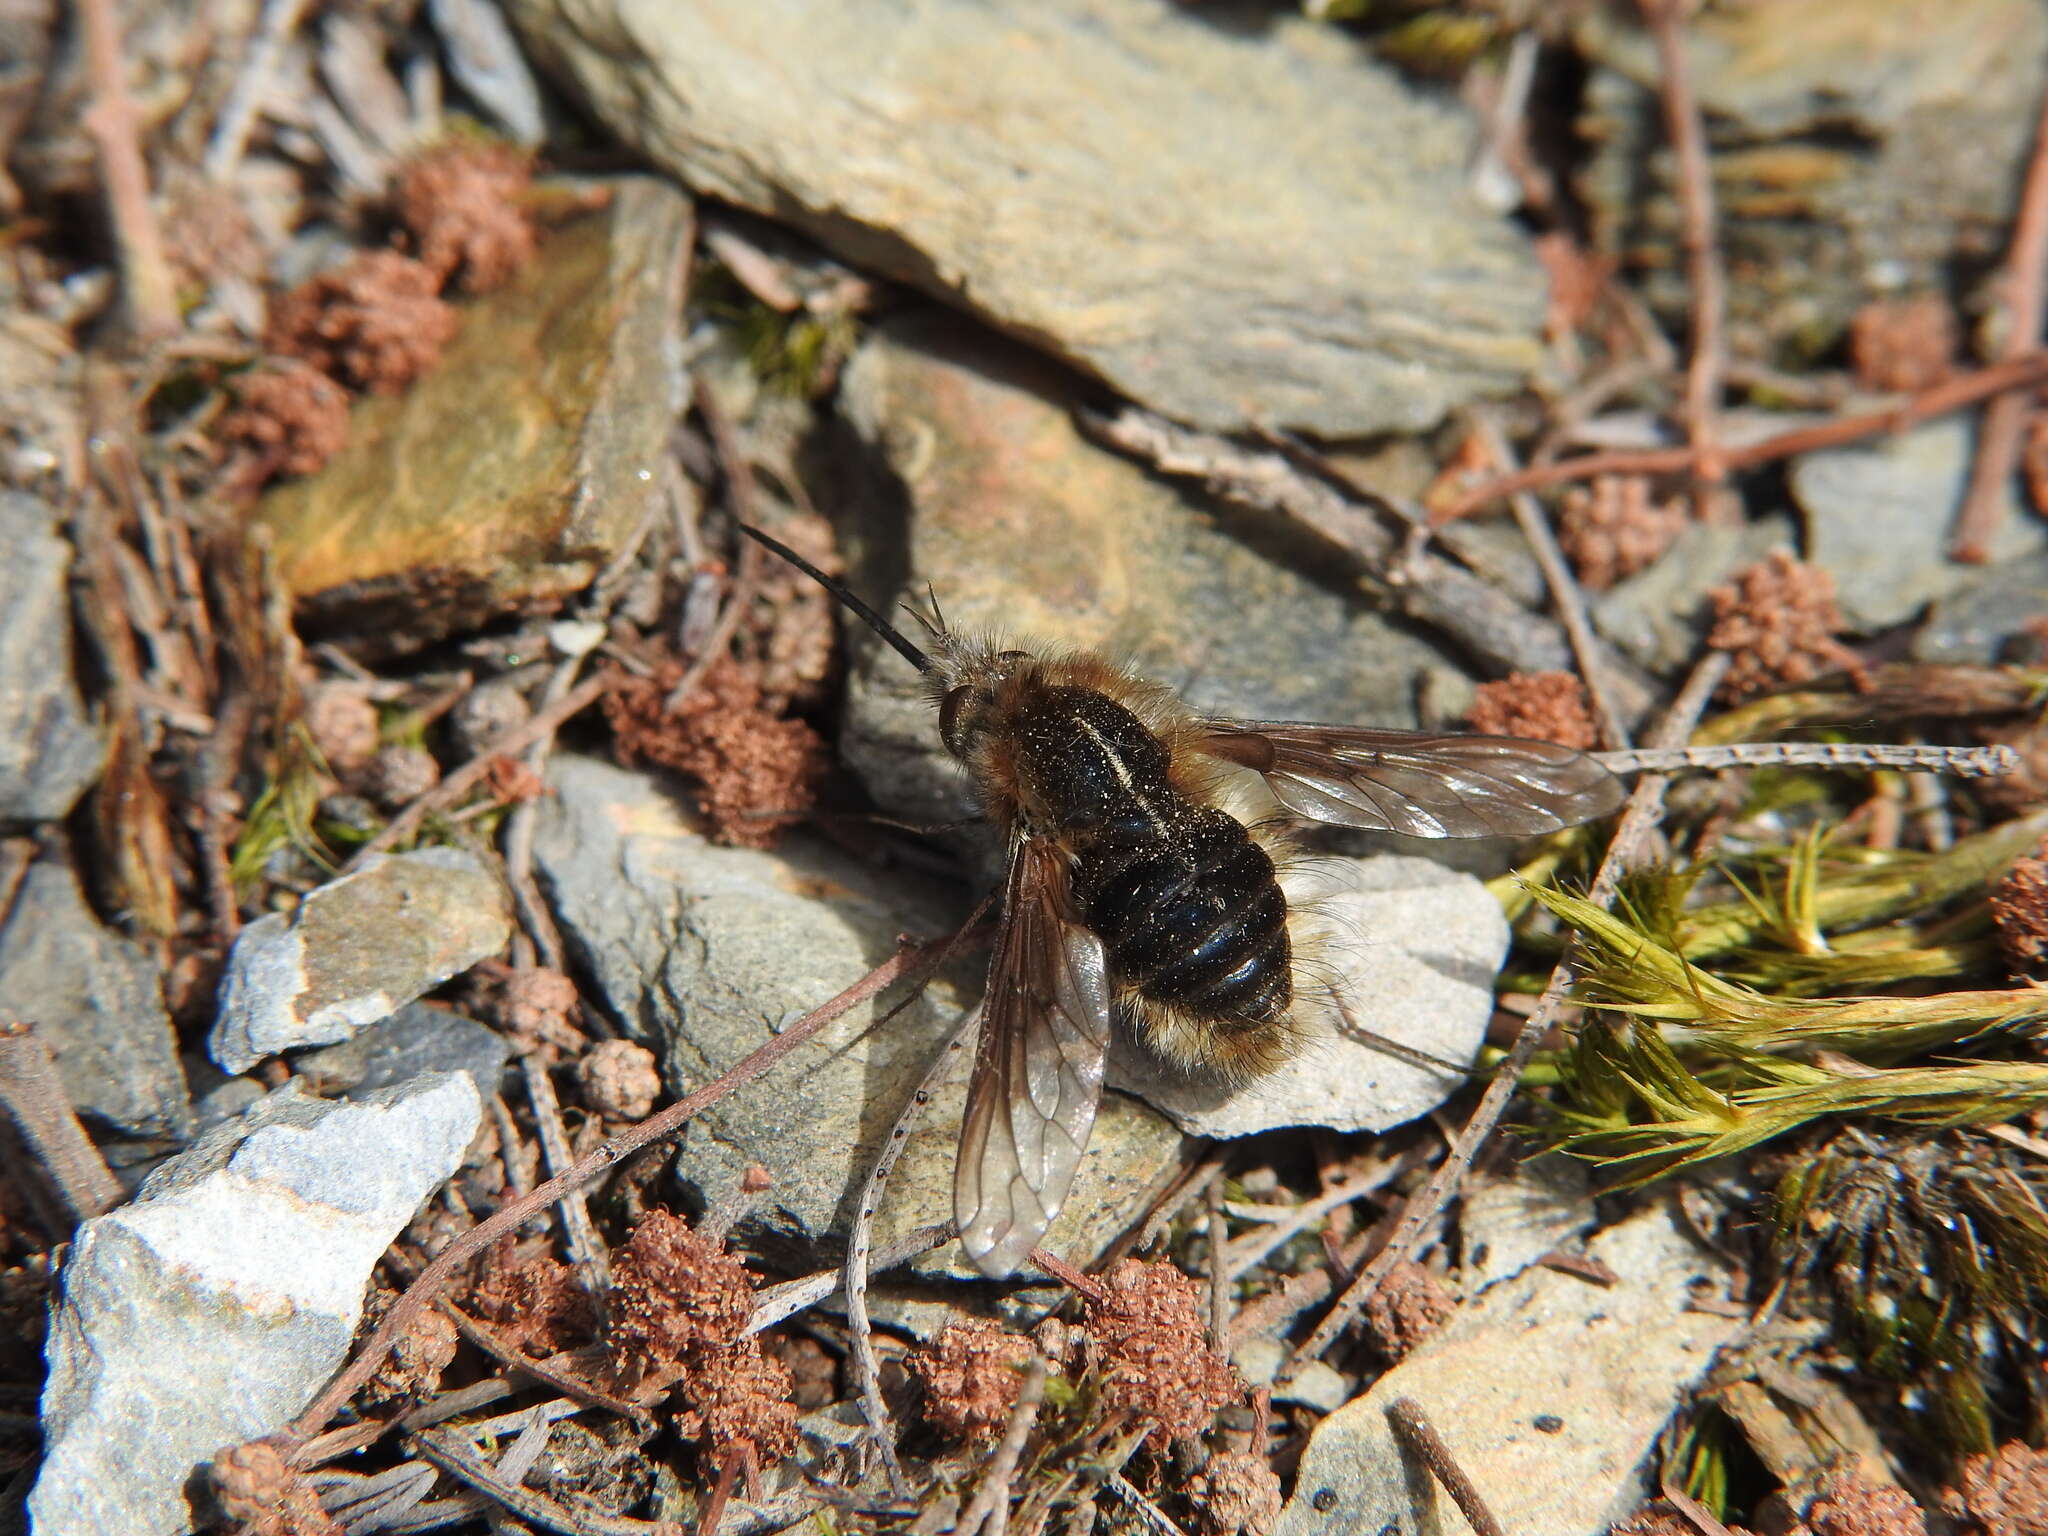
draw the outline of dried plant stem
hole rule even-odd
[[[524,928],[544,966],[560,972],[565,958],[559,932],[545,902],[541,899],[531,871],[537,815],[536,802],[526,801],[511,807],[501,832],[504,870]],[[584,658],[567,657],[552,671],[542,697],[542,711],[569,695]],[[521,756],[525,766],[537,776],[543,772],[556,733],[550,729],[527,746]]]
[[[1173,1179],[1157,1196],[1141,1220],[1121,1233],[1103,1254],[1103,1262],[1112,1263],[1136,1251],[1153,1247],[1163,1241],[1172,1224],[1195,1200],[1205,1198],[1211,1184],[1223,1178],[1227,1156],[1222,1151],[1210,1150]]]
[[[1320,1357],[1355,1318],[1391,1270],[1406,1258],[1430,1223],[1454,1195],[1463,1176],[1505,1110],[1550,1023],[1567,998],[1573,979],[1573,950],[1568,947],[1534,1009],[1528,1015],[1457,1140],[1424,1188],[1409,1199],[1391,1236],[1330,1309],[1279,1376],[1289,1382],[1311,1361]],[[1587,898],[1602,906],[1611,899],[1621,874],[1634,861],[1659,820],[1666,778],[1651,773],[1637,783]],[[1726,652],[1712,652],[1697,665],[1655,733],[1655,745],[1684,741],[1731,663]]]
[[[1406,1397],[1394,1400],[1386,1410],[1389,1423],[1406,1448],[1422,1460],[1456,1505],[1477,1536],[1505,1536],[1504,1530],[1476,1488],[1414,1400]]]
[[[1661,1480],[1661,1494],[1682,1516],[1693,1524],[1701,1536],[1733,1536],[1728,1527],[1716,1518],[1702,1505],[1685,1493],[1667,1473]]]
[[[385,852],[418,830],[427,817],[456,803],[487,775],[496,759],[512,755],[545,738],[605,694],[607,683],[603,677],[593,677],[536,713],[524,723],[501,734],[434,787],[408,804],[343,866],[343,873],[356,871],[372,855]]]
[[[643,1412],[630,1402],[606,1392],[551,1361],[527,1356],[518,1346],[491,1327],[465,1313],[446,1298],[441,1298],[437,1305],[465,1338],[498,1361],[507,1371],[524,1374],[583,1404],[600,1407],[628,1418],[640,1418]]]
[[[1581,591],[1541,509],[1532,495],[1523,492],[1509,499],[1517,525],[1536,558],[1573,651],[1581,678],[1591,699],[1600,742],[1609,749],[1626,749],[1631,739],[1612,702],[1605,648],[1596,636]],[[1497,420],[1489,413],[1480,413],[1474,422],[1489,456],[1502,470],[1516,468],[1513,452]]]
[[[1185,1532],[1159,1507],[1121,1473],[1117,1471],[1103,1485],[1136,1514],[1159,1536],[1186,1536]]]
[[[1687,267],[1692,322],[1685,396],[1686,428],[1703,499],[1725,476],[1715,421],[1723,382],[1725,286],[1718,253],[1715,204],[1703,120],[1693,85],[1681,28],[1687,0],[1638,0],[1659,57],[1666,131],[1677,161],[1682,245]],[[1703,516],[1708,509],[1703,500],[1698,509]]]
[[[1843,677],[1836,685],[1767,695],[1720,713],[1693,733],[1695,744],[1718,744],[1774,737],[1792,729],[1866,724],[1895,719],[1950,718],[2031,712],[2048,697],[2048,671],[2012,667],[1924,664],[1889,664],[1872,669],[1859,687]]]
[[[1240,1278],[1295,1235],[1341,1207],[1374,1194],[1407,1170],[1406,1159],[1390,1159],[1351,1179],[1332,1186],[1312,1200],[1276,1211],[1277,1219],[1236,1240],[1227,1251],[1226,1273],[1229,1280]]]
[[[519,1061],[549,1172],[559,1175],[575,1165],[548,1065],[538,1054],[526,1053]],[[580,1188],[571,1188],[559,1202],[569,1254],[588,1295],[601,1302],[609,1279],[607,1251],[597,1232]]]
[[[2048,349],[2034,349],[2012,360],[1947,379],[1897,405],[1792,430],[1745,445],[1724,445],[1717,454],[1721,468],[1730,473],[1879,435],[1902,432],[1925,421],[2012,391],[2026,389],[2048,379]],[[1522,491],[1535,491],[1606,475],[1664,475],[1692,471],[1699,460],[1691,445],[1676,448],[1598,452],[1531,466],[1474,486],[1435,515],[1439,522],[1466,516],[1500,498]]]
[[[890,959],[756,1049],[713,1082],[607,1140],[579,1163],[505,1206],[449,1244],[413,1281],[348,1367],[287,1428],[285,1435],[299,1447],[316,1434],[367,1380],[423,1308],[432,1302],[451,1275],[490,1245],[575,1188],[582,1187],[619,1165],[624,1159],[675,1134],[692,1117],[761,1076],[839,1017],[912,973],[929,954],[945,946],[904,942]]]
[[[2033,151],[2022,193],[2003,279],[2004,333],[1999,346],[1999,360],[2010,361],[2040,344],[2048,298],[2048,93],[2044,93]],[[1990,559],[1990,543],[2001,517],[2003,499],[2018,462],[2031,403],[2025,396],[2014,394],[1992,399],[1980,423],[1971,477],[1955,522],[1950,553],[1955,561],[1977,564]]]
[[[116,8],[112,0],[81,0],[78,6],[95,100],[84,124],[97,146],[111,224],[114,231],[129,322],[139,336],[151,339],[172,335],[181,327],[175,285],[165,254],[161,232],[151,204],[139,114],[129,90]]]
[[[1059,1256],[1041,1246],[1031,1249],[1030,1260],[1045,1273],[1090,1301],[1099,1304],[1106,1300],[1108,1293],[1099,1281],[1077,1269]]]
[[[750,603],[759,581],[764,552],[752,539],[739,540],[736,575],[716,624],[664,702],[671,712],[681,707],[719,658],[725,655]],[[743,527],[756,526],[755,491],[752,469],[739,439],[737,430],[709,383],[700,375],[693,378],[693,399],[709,430],[724,470],[732,516]]]
[[[2016,751],[2005,745],[1970,748],[1905,744],[1811,743],[1754,743],[1746,744],[1610,751],[1592,754],[1615,773],[1731,770],[1762,767],[1798,768],[1811,767],[1910,772],[1948,772],[1964,777],[1991,777],[2015,772],[2020,764]]]
[[[451,1432],[429,1432],[413,1437],[421,1455],[459,1482],[477,1490],[521,1520],[548,1531],[573,1532],[578,1536],[671,1536],[676,1529],[674,1522],[651,1522],[606,1514],[585,1503],[572,1507],[534,1489],[527,1488],[505,1478],[461,1435]]]
[[[84,1221],[111,1208],[124,1198],[122,1188],[78,1122],[49,1051],[29,1023],[0,1020],[0,1103],[8,1111],[25,1145],[49,1177],[73,1222]]]
[[[864,1182],[850,1233],[843,1277],[856,1390],[873,1439],[882,1456],[893,1490],[901,1495],[910,1491],[897,1456],[892,1420],[882,1394],[867,1301],[873,1223],[884,1189],[917,1123],[942,1080],[955,1065],[959,1053],[980,1025],[981,1010],[971,1010],[930,1066],[899,1115]]]
[[[1002,1435],[989,1461],[976,1495],[954,1528],[955,1536],[1002,1536],[1007,1528],[1012,1482],[1045,1394],[1048,1372],[1045,1359],[1034,1351]]]
[[[545,966],[560,972],[564,966],[563,946],[553,916],[541,897],[531,869],[539,806],[535,800],[516,803],[505,817],[501,833],[505,877],[512,892],[523,927]],[[637,558],[660,510],[658,502],[651,500],[632,532],[590,584],[578,618],[602,626],[610,617],[623,576]],[[540,702],[543,713],[567,697],[589,657],[588,651],[564,657],[549,674]],[[542,775],[557,732],[551,728],[524,748],[523,763],[537,777]]]
[[[1211,1182],[1206,1192],[1208,1252],[1208,1278],[1211,1342],[1218,1350],[1227,1350],[1231,1312],[1231,1288],[1226,1262],[1228,1228],[1223,1199],[1223,1182],[1220,1178]]]
[[[209,179],[220,183],[234,176],[265,95],[273,88],[277,67],[285,45],[298,26],[308,0],[266,0],[256,30],[205,151],[202,164]]]
[[[755,1304],[742,1333],[751,1336],[829,1298],[844,1286],[845,1266],[838,1266],[764,1288],[756,1293]],[[953,1239],[956,1225],[950,1220],[919,1227],[873,1253],[867,1266],[870,1274],[887,1271],[933,1250]]]

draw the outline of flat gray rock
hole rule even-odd
[[[1493,982],[1511,937],[1502,907],[1478,879],[1421,858],[1386,855],[1371,858],[1319,861],[1303,871],[1315,889],[1314,919],[1330,936],[1318,955],[1358,1028],[1464,1066],[1476,1057],[1493,1009]],[[1313,1125],[1344,1131],[1381,1131],[1427,1114],[1463,1084],[1464,1078],[1390,1055],[1362,1037],[1345,1037],[1346,1022],[1325,999],[1305,998],[1301,1021],[1314,1034],[1301,1052],[1271,1074],[1236,1088],[1192,1079],[1151,1058],[1120,1035],[1109,1081],[1161,1109],[1190,1134],[1231,1138],[1285,1126]]]
[[[455,1171],[481,1120],[481,1104],[467,1076],[441,1073],[357,1105],[310,1099],[289,1083],[152,1174],[134,1201],[82,1226],[63,1269],[47,1346],[50,1372],[42,1404],[46,1456],[28,1505],[39,1536],[178,1536],[196,1523],[185,1491],[196,1470],[222,1448],[274,1432],[305,1406],[347,1356],[373,1265],[434,1189]]]
[[[2021,560],[1996,564],[1984,571],[1977,582],[1960,592],[1937,601],[1913,636],[1913,659],[1930,663],[1987,665],[2010,659],[2004,651],[2026,622],[2048,616],[2048,553],[2039,553]]]
[[[69,575],[73,549],[56,532],[58,514],[47,503],[17,491],[0,491],[0,547],[8,552],[0,567],[0,823],[61,820],[85,790],[97,777],[106,758],[107,740],[89,717],[77,689],[73,669]]]
[[[306,1079],[309,1089],[322,1095],[359,1099],[431,1072],[459,1071],[468,1074],[485,1101],[498,1091],[512,1048],[504,1035],[451,1009],[416,1000],[344,1042],[304,1054],[294,1060],[295,1073]]]
[[[1806,455],[1792,465],[1788,484],[1806,515],[1808,559],[1834,576],[1839,606],[1850,629],[1868,632],[1912,620],[1932,601],[1987,584],[1985,568],[1954,564],[1945,555],[1955,516],[1967,485],[1974,451],[1974,434],[1967,421],[1949,418],[1869,445]],[[2036,554],[2048,545],[2048,525],[2020,505],[2016,488],[2009,483],[2001,498],[2001,521],[1990,545],[1993,569]]]
[[[1412,727],[1414,683],[1423,669],[1452,661],[1357,595],[1320,583],[1219,527],[1214,508],[1082,437],[1071,422],[1064,374],[968,322],[930,310],[878,326],[847,367],[839,406],[851,429],[849,485],[864,501],[858,518],[842,525],[854,588],[885,612],[897,601],[925,602],[928,582],[952,627],[1108,652],[1212,714]],[[856,623],[845,626],[852,659],[842,750],[880,803],[916,822],[945,822],[969,813],[958,770],[938,741],[935,715],[912,668]]]
[[[183,1138],[193,1126],[187,1088],[155,961],[139,945],[107,929],[86,905],[73,872],[63,864],[43,860],[30,866],[15,891],[13,903],[0,918],[0,1014],[30,1022],[53,1055],[68,1098],[79,1114],[133,1136]]]
[[[1461,1536],[1470,1529],[1427,1471],[1400,1449],[1385,1418],[1388,1405],[1401,1397],[1416,1400],[1506,1530],[1554,1536],[1601,1536],[1642,1498],[1641,1467],[1665,1422],[1720,1349],[1744,1331],[1741,1320],[1688,1309],[1696,1279],[1726,1285],[1725,1268],[1676,1224],[1661,1203],[1596,1236],[1587,1251],[1619,1277],[1610,1288],[1548,1269],[1530,1269],[1465,1303],[1450,1322],[1315,1430],[1273,1536],[1319,1536],[1395,1530],[1410,1536]]]
[[[590,0],[515,0],[510,9],[533,51],[617,134],[695,189],[790,222],[851,263],[925,289],[1063,357],[1166,415],[1214,429],[1289,427],[1334,437],[1424,428],[1475,395],[1513,390],[1538,365],[1546,283],[1526,240],[1467,190],[1476,131],[1464,110],[1410,87],[1341,32],[1277,14],[1243,33],[1170,0],[1046,0],[1008,8],[979,0]]]
[[[225,1072],[237,1073],[284,1049],[343,1040],[503,947],[512,932],[509,902],[501,884],[472,854],[451,848],[429,848],[378,858],[308,894],[291,915],[271,913],[244,927],[230,952],[208,1051]]]
[[[560,754],[549,765],[556,794],[541,804],[535,843],[536,870],[564,932],[621,1025],[657,1051],[670,1095],[700,1088],[786,1025],[840,992],[890,955],[901,932],[943,936],[965,920],[968,904],[941,888],[904,876],[888,877],[821,842],[794,833],[774,852],[712,846],[650,777]],[[677,1142],[677,1174],[713,1200],[732,1189],[752,1162],[764,1166],[775,1180],[747,1222],[757,1237],[788,1239],[806,1248],[847,1230],[861,1182],[901,1110],[980,991],[978,951],[884,1024],[872,1003],[850,1010],[789,1060],[693,1119]],[[1177,1164],[1181,1136],[1166,1120],[1131,1099],[1109,1094],[1071,1196],[1047,1241],[1062,1254],[1092,1256],[1143,1208],[1147,1193]],[[920,1225],[950,1218],[953,1156],[964,1097],[965,1051],[950,1082],[936,1095],[905,1151],[876,1223],[877,1245]],[[934,1256],[955,1272],[970,1273],[955,1249]]]
[[[1500,1176],[1469,1176],[1459,1200],[1458,1227],[1462,1251],[1460,1275],[1467,1290],[1474,1293],[1519,1274],[1593,1225],[1597,1217],[1590,1180],[1584,1164],[1558,1152],[1523,1159]]]

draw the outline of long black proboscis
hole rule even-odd
[[[816,581],[836,599],[859,617],[921,672],[928,672],[935,666],[930,657],[888,624],[876,611],[837,580],[827,575],[806,559],[779,541],[755,527],[741,523],[739,527],[742,531]]]

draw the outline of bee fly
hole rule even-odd
[[[1243,1080],[1271,1071],[1300,1044],[1296,1007],[1313,984],[1303,967],[1309,937],[1275,867],[1289,855],[1288,822],[1308,822],[1441,839],[1542,834],[1614,812],[1625,794],[1614,774],[1587,755],[1546,741],[1197,716],[1166,688],[1140,680],[1097,654],[1003,649],[928,621],[930,652],[913,644],[852,593],[775,539],[749,527],[743,531],[819,582],[923,674],[945,748],[963,765],[982,809],[1008,839],[1008,871],[956,1165],[955,1206],[961,1243],[984,1274],[1002,1278],[1021,1265],[1062,1206],[1090,1135],[1102,1087],[1112,1016],[1122,1012],[1152,1051],[1173,1062]],[[1238,813],[1253,779],[1262,780],[1278,814]]]

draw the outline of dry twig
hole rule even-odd
[[[1509,499],[1515,519],[1538,562],[1577,663],[1579,676],[1590,697],[1602,746],[1612,749],[1627,748],[1631,740],[1610,696],[1606,647],[1597,639],[1578,584],[1539,505],[1529,493],[1520,493]],[[1482,443],[1497,467],[1514,468],[1513,452],[1499,424],[1490,414],[1480,414],[1474,422]]]
[[[204,153],[203,167],[209,180],[222,184],[233,177],[266,94],[273,88],[276,71],[286,43],[296,30],[308,0],[266,0],[257,28]]]
[[[1025,1377],[1001,1438],[989,1460],[978,1491],[955,1528],[955,1536],[1002,1536],[1007,1528],[1012,1481],[1045,1394],[1048,1371],[1045,1359],[1034,1351],[1027,1365]]]
[[[2004,332],[1999,344],[1999,360],[2008,362],[2026,355],[2040,343],[2048,300],[2048,91],[2044,93],[2034,148],[2022,193],[2003,280]],[[1980,424],[1971,478],[1954,525],[1951,558],[1963,563],[1982,563],[1990,558],[1990,543],[2000,516],[2002,499],[2017,466],[2031,404],[2025,394],[1996,396],[1987,407]]]
[[[740,539],[737,556],[738,568],[718,621],[666,699],[669,710],[679,709],[701,682],[711,666],[726,653],[746,613],[760,579],[764,551],[751,539]],[[725,473],[732,516],[743,528],[756,526],[754,475],[736,429],[710,384],[700,375],[693,379],[693,399],[709,430]]]
[[[891,1416],[882,1395],[867,1300],[873,1222],[882,1194],[918,1120],[965,1044],[974,1037],[982,1016],[978,1007],[968,1013],[912,1093],[863,1184],[849,1238],[843,1278],[855,1388],[873,1440],[879,1450],[894,1492],[904,1496],[910,1491],[897,1454]],[[988,905],[986,901],[967,926],[977,925]]]
[[[140,115],[128,87],[126,63],[122,53],[119,19],[113,0],[80,0],[79,12],[95,99],[84,126],[97,145],[111,224],[114,230],[129,321],[136,334],[148,340],[171,335],[181,327],[175,283],[165,252],[161,231],[150,198],[147,169],[142,147]]]
[[[49,1052],[28,1022],[0,1021],[0,1102],[10,1115],[24,1143],[50,1179],[73,1221],[82,1221],[101,1214],[124,1199],[121,1187],[80,1125]]]
[[[1692,313],[1692,330],[1686,379],[1685,416],[1695,475],[1703,482],[1698,510],[1704,518],[1712,487],[1725,478],[1726,470],[1719,452],[1715,419],[1723,383],[1725,286],[1718,253],[1714,196],[1703,121],[1693,86],[1681,29],[1687,0],[1638,0],[1659,56],[1667,134],[1677,160],[1682,245],[1686,260]]]
[[[1467,1520],[1476,1536],[1506,1536],[1503,1528],[1486,1505],[1484,1500],[1414,1400],[1406,1397],[1394,1400],[1387,1409],[1387,1417],[1398,1439],[1428,1467]]]
[[[456,1480],[480,1492],[522,1520],[546,1531],[573,1532],[578,1536],[671,1536],[677,1527],[670,1521],[651,1522],[603,1513],[585,1504],[571,1507],[549,1495],[521,1485],[518,1479],[491,1465],[463,1436],[452,1431],[419,1434],[414,1439],[421,1455]],[[512,1458],[509,1449],[504,1460]]]
[[[2011,391],[2028,389],[2048,379],[2048,349],[2035,349],[2013,359],[1950,378],[1894,406],[1797,428],[1745,445],[1723,447],[1718,454],[1720,467],[1729,474],[1874,436],[1900,433],[1921,423]],[[1665,475],[1693,471],[1698,463],[1697,450],[1688,447],[1603,451],[1531,466],[1476,485],[1434,514],[1439,522],[1470,515],[1501,497],[1612,474]]]
[[[519,1059],[547,1166],[552,1174],[560,1175],[575,1164],[547,1063],[538,1052],[528,1052]],[[580,1188],[567,1191],[559,1203],[570,1259],[578,1270],[586,1292],[593,1297],[603,1297],[609,1276],[606,1246],[598,1234]]]

